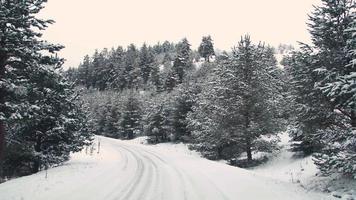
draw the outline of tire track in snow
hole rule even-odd
[[[121,185],[117,187],[123,188],[117,192],[113,191],[116,197],[114,199],[126,200],[135,199],[139,200],[146,199],[158,200],[159,199],[165,199],[165,192],[170,192],[162,190],[163,186],[162,186],[164,179],[160,174],[173,176],[167,169],[165,171],[163,166],[168,167],[172,171],[179,182],[180,187],[184,200],[193,199],[206,199],[210,197],[204,196],[206,193],[195,180],[190,177],[190,174],[169,163],[160,156],[153,152],[143,147],[133,146],[129,146],[125,144],[119,144],[118,147],[122,149],[133,157],[136,163],[137,168],[133,177],[125,186]],[[219,199],[228,200],[225,194],[210,180],[206,178],[203,174],[199,173],[201,177],[203,177],[211,187],[209,188],[216,190],[219,195]],[[172,184],[170,181],[165,184]],[[130,163],[125,163],[126,167]],[[125,154],[124,152],[120,152],[121,154]],[[190,190],[186,189],[190,188]]]
[[[143,160],[136,154],[130,150],[124,147],[120,146],[120,148],[124,149],[128,152],[133,156],[135,160],[137,165],[136,172],[134,175],[134,176],[128,184],[123,187],[119,193],[116,193],[122,197],[117,197],[113,199],[117,199],[128,200],[129,198],[133,193],[135,189],[135,187],[140,181],[146,169],[144,167]]]
[[[107,199],[116,200],[120,199],[120,195],[126,191],[130,186],[130,185],[134,183],[138,177],[142,172],[140,159],[138,159],[136,155],[132,152],[127,150],[127,149],[122,147],[115,144],[116,147],[120,149],[120,150],[117,149],[118,153],[124,157],[124,163],[122,167],[116,170],[120,170],[130,175],[130,173],[135,174],[132,178],[130,176],[126,176],[116,177],[117,178],[121,178],[125,179],[126,178],[130,178],[126,182],[126,183],[121,182],[117,183],[109,193],[102,198],[106,200]],[[133,167],[137,168],[132,172],[129,167],[128,169],[129,164]]]
[[[188,200],[188,191],[186,190],[187,188],[187,182],[185,178],[184,179],[185,175],[175,166],[170,164],[165,160],[163,159],[155,153],[146,149],[141,148],[141,150],[146,152],[154,157],[162,163],[172,169],[177,176],[182,186],[183,193],[184,199],[184,200]],[[163,197],[162,199],[164,199]]]
[[[137,184],[132,181],[123,188],[125,189],[121,189],[119,193],[121,197],[123,192],[125,197],[121,199],[136,199],[140,200],[145,199],[151,199],[155,200],[159,199],[166,200],[164,193],[165,192],[162,188],[163,185],[160,185],[160,183],[163,184],[164,177],[172,174],[168,172],[166,172],[162,166],[166,166],[173,170],[181,184],[183,191],[184,196],[184,200],[189,199],[187,198],[186,183],[182,178],[182,174],[173,166],[169,164],[164,160],[152,152],[140,147],[134,146],[129,146],[121,144],[118,146],[131,154],[138,160],[143,158],[147,162],[143,162],[143,164],[149,164],[148,168],[154,168],[147,173],[141,176],[141,182],[137,183]],[[137,191],[143,186],[149,186],[144,188],[140,190],[142,191]],[[132,198],[138,193],[138,198]],[[164,176],[159,175],[163,173],[168,173]],[[124,192],[126,190],[133,190],[128,192]],[[164,165],[160,165],[158,162],[162,163]],[[152,196],[148,196],[147,194],[152,194]],[[135,194],[131,193],[135,190]],[[158,190],[158,194],[154,192]],[[133,151],[133,149],[137,150],[134,152]],[[153,174],[155,175],[153,180]],[[146,178],[147,175],[150,178]],[[170,181],[168,184],[172,184]],[[137,158],[141,156],[142,158]]]
[[[205,191],[197,187],[200,184],[198,184],[186,173],[182,173],[184,172],[173,165],[168,164],[168,162],[164,160],[156,154],[153,152],[146,149],[141,148],[141,150],[146,152],[150,154],[156,158],[161,162],[170,167],[174,170],[179,177],[181,182],[183,183],[184,193],[184,198],[185,200],[189,198],[187,196],[186,185],[187,183],[197,190],[201,191],[203,194],[204,192]],[[229,198],[222,192],[220,188],[217,187],[215,183],[213,183],[213,181],[207,178],[206,177],[205,175],[199,172],[196,173],[198,173],[207,180],[210,185],[218,192],[221,197],[221,198],[218,199],[225,200],[229,200]],[[198,194],[194,194],[197,195],[198,195],[198,199],[207,199]]]
[[[125,200],[130,199],[136,199],[140,200],[142,199],[146,199],[150,196],[144,196],[149,194],[153,190],[157,190],[159,185],[158,186],[157,179],[152,178],[154,177],[154,173],[158,174],[158,168],[153,161],[143,154],[141,155],[138,153],[131,150],[131,148],[121,144],[120,147],[131,153],[135,158],[139,164],[139,168],[138,172],[134,177],[132,182],[125,187],[126,188],[121,191],[125,192],[123,197],[121,199]],[[134,198],[135,196],[136,195],[139,197]],[[125,190],[129,190],[126,193]],[[148,162],[143,162],[146,161]]]

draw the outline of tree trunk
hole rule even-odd
[[[41,165],[40,160],[40,158],[36,156],[34,160],[34,164],[32,169],[32,173],[37,173],[40,169]],[[35,144],[34,148],[36,152],[41,152],[41,138],[39,135],[36,140],[36,144]]]
[[[248,130],[249,129],[250,121],[249,113],[250,112],[246,111],[245,116],[245,133],[246,145],[245,143],[246,147],[247,159],[248,162],[252,161],[251,143],[251,139],[250,134]]]
[[[2,166],[1,163],[2,164],[5,148],[5,135],[6,133],[5,124],[4,120],[0,120],[0,167]],[[5,77],[5,64],[7,59],[7,55],[3,52],[0,51],[0,80],[4,79]],[[1,107],[4,105],[5,101],[5,89],[2,87],[0,87],[0,112],[4,112],[4,107]],[[0,170],[1,172],[1,168]],[[1,173],[0,175],[1,177]]]
[[[36,173],[39,172],[40,166],[40,160],[41,159],[37,158],[34,160],[34,164],[32,169],[32,173]]]
[[[224,156],[222,154],[223,152],[223,148],[224,150],[223,146],[219,146],[217,149],[217,154],[218,158],[216,159],[220,159]]]
[[[251,144],[249,140],[246,144],[246,149],[247,157],[247,161],[250,162],[252,161],[252,157]]]
[[[128,132],[128,139],[133,139],[133,132],[134,131],[130,130]]]
[[[0,184],[2,181],[3,176],[4,178],[3,162],[4,153],[5,147],[5,125],[0,119]]]
[[[356,110],[353,108],[351,111],[351,117],[350,115],[351,123],[352,128],[354,128],[355,130],[356,126]]]

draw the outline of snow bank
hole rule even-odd
[[[280,152],[273,157],[266,163],[257,167],[251,169],[251,171],[258,175],[270,178],[283,183],[292,183],[298,185],[307,190],[310,190],[328,192],[332,196],[344,199],[356,199],[356,181],[343,178],[339,177],[322,177],[318,176],[319,171],[313,161],[311,156],[306,157],[302,158],[297,158],[293,155],[296,153],[290,151],[290,138],[287,133],[283,133],[279,135],[281,139],[279,145],[282,147]]]

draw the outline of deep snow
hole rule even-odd
[[[96,149],[90,153],[90,149],[73,155],[71,160],[62,166],[50,169],[47,178],[45,171],[29,176],[11,180],[0,185],[0,200],[79,200],[83,199],[87,200],[146,199],[170,199],[212,199],[217,200],[224,199],[283,200],[294,199],[307,200],[334,199],[329,195],[305,190],[291,183],[278,181],[268,177],[261,176],[257,173],[201,158],[199,154],[188,150],[186,145],[176,144],[142,145],[142,139],[131,141],[123,141],[101,137],[96,137],[100,142],[100,152]]]
[[[356,200],[356,181],[354,180],[345,178],[338,175],[334,175],[327,177],[323,177],[319,175],[320,173],[313,161],[312,156],[302,157],[296,157],[294,152],[290,151],[291,147],[290,137],[287,132],[279,134],[280,139],[279,145],[281,148],[279,152],[270,157],[269,161],[266,163],[251,169],[250,170],[258,175],[270,178],[283,183],[292,183],[303,188],[308,191],[312,190],[317,191],[322,191],[338,198],[348,200]]]

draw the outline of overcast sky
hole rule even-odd
[[[310,42],[306,24],[308,18],[307,14],[312,11],[312,5],[320,4],[320,0],[191,0],[49,0],[45,8],[41,13],[41,17],[53,19],[57,22],[44,32],[44,38],[51,42],[63,44],[67,47],[59,54],[66,59],[65,67],[72,66],[76,67],[86,54],[92,54],[95,49],[109,48],[121,45],[125,47],[131,43],[140,45],[144,42],[151,44],[166,40],[176,42],[186,37],[195,49],[199,44],[203,35],[212,35],[215,47],[224,50],[230,50],[232,46],[236,45],[242,35],[249,33],[255,42],[262,41],[275,46],[281,43],[291,44],[295,45],[297,41]]]

